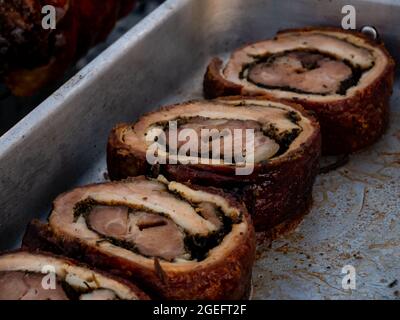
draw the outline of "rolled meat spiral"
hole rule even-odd
[[[73,260],[58,256],[49,253],[24,251],[20,251],[5,253],[0,255],[0,300],[147,300],[148,296],[131,283],[100,271],[94,270],[87,266],[79,264]]]
[[[274,228],[291,221],[307,211],[311,198],[312,187],[318,170],[318,162],[320,154],[320,132],[318,122],[299,106],[260,98],[249,99],[240,97],[208,101],[194,101],[165,107],[143,116],[133,125],[123,124],[116,126],[110,134],[108,145],[108,169],[111,179],[122,179],[130,176],[162,174],[171,180],[221,188],[233,193],[243,200],[252,216],[257,231],[270,231]],[[205,141],[210,141],[210,148],[190,156],[171,154],[171,145],[157,151],[158,155],[169,159],[161,163],[151,163],[148,156],[153,145],[148,139],[156,130],[166,132],[170,130],[170,123],[177,123],[177,135],[191,128],[201,139],[194,138],[190,143],[198,147]],[[239,147],[233,150],[234,156],[247,153],[245,140],[246,132],[249,128],[254,134],[254,142],[248,145],[254,149],[252,160],[253,168],[244,174],[237,169],[246,167],[249,163],[225,158],[225,138],[233,138],[233,144],[237,143]],[[201,137],[200,132],[205,129],[218,131],[216,135]],[[213,157],[213,151],[220,151],[218,160]],[[236,130],[242,130],[239,136],[232,134]],[[183,145],[178,142],[179,151],[183,149]],[[209,162],[203,160],[215,160]]]
[[[254,230],[246,209],[232,197],[216,189],[190,186],[168,181],[161,177],[157,180],[138,177],[126,181],[93,185],[75,189],[57,198],[54,203],[54,208],[49,218],[49,224],[45,225],[35,222],[31,224],[24,238],[24,246],[31,249],[39,248],[76,258],[137,283],[154,297],[164,299],[238,299],[247,298],[249,294],[252,268],[255,252],[255,239]]]
[[[274,39],[250,44],[235,51],[225,64],[218,58],[214,58],[209,64],[204,81],[204,94],[208,98],[230,95],[263,95],[301,104],[306,109],[315,112],[321,125],[323,142],[322,146],[324,154],[333,154],[350,153],[372,144],[384,133],[388,122],[389,110],[389,99],[392,94],[395,65],[392,58],[382,43],[376,43],[360,33],[333,28],[305,28],[280,31]]]

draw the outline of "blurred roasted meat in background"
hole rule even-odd
[[[0,0],[0,78],[15,96],[31,96],[51,81],[60,77],[66,70],[70,64],[74,62],[86,52],[91,47],[104,40],[113,28],[117,20],[130,12],[133,8],[136,0],[106,0],[102,1],[92,0]],[[53,5],[56,9],[56,29],[44,29],[41,22],[46,15],[41,12],[44,5]]]

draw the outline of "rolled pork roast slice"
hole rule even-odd
[[[318,171],[318,164],[320,153],[320,130],[316,119],[299,106],[260,98],[248,99],[240,97],[232,97],[210,101],[195,101],[169,106],[143,116],[133,125],[123,124],[116,126],[110,134],[108,145],[108,169],[110,177],[116,180],[139,175],[156,175],[161,174],[171,181],[188,182],[198,185],[218,187],[233,193],[244,202],[250,212],[257,231],[274,232],[274,227],[284,232],[287,225],[292,228],[292,223],[306,212],[311,201],[313,184]],[[157,150],[158,162],[153,162],[151,157],[155,152],[154,139],[161,145]]]
[[[155,299],[243,299],[249,296],[252,269],[255,253],[255,234],[250,217],[244,206],[218,189],[189,186],[174,182],[169,182],[160,176],[158,180],[139,177],[120,182],[92,185],[75,189],[56,198],[47,226],[36,221],[29,226],[23,241],[23,247],[31,249],[36,248],[66,255],[135,282]]]
[[[73,260],[47,253],[41,252],[22,251],[11,252],[0,255],[0,300],[148,300],[148,296],[135,286],[127,281],[105,273],[100,271],[96,271],[84,265],[79,264]]]
[[[382,135],[387,127],[389,114],[389,101],[393,88],[395,63],[383,44],[375,42],[360,33],[333,28],[306,28],[280,31],[274,39],[253,43],[234,51],[225,65],[219,58],[214,58],[209,64],[204,81],[204,94],[208,98],[231,95],[264,95],[301,104],[305,109],[314,111],[321,125],[323,154],[346,154],[370,145]]]

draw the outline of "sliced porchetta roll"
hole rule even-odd
[[[372,144],[384,133],[388,122],[389,110],[389,99],[392,93],[395,63],[382,43],[376,43],[360,33],[331,28],[305,28],[281,31],[273,39],[250,44],[235,51],[225,64],[218,58],[214,58],[209,65],[204,80],[204,93],[207,98],[231,95],[266,95],[287,101],[299,103],[306,109],[314,111],[321,124],[322,136],[322,149],[324,154],[339,154],[352,152]]]
[[[158,181],[137,177],[121,182],[100,184],[78,188],[62,195],[56,199],[47,226],[35,221],[29,226],[23,242],[26,248],[40,248],[80,259],[89,264],[113,273],[136,283],[153,297],[164,299],[243,299],[249,296],[252,269],[255,253],[255,233],[249,216],[244,206],[239,203],[231,196],[225,194],[218,189],[195,187],[167,181],[161,176]]]
[[[145,174],[161,174],[173,181],[188,182],[205,186],[213,186],[233,192],[244,202],[252,216],[257,231],[267,231],[306,212],[310,202],[312,188],[318,169],[318,162],[320,154],[320,132],[318,122],[299,106],[259,98],[249,99],[237,97],[208,101],[195,101],[169,106],[143,116],[133,125],[116,125],[109,138],[108,149],[108,171],[112,179],[118,179]],[[155,153],[157,157],[154,163],[152,158]],[[156,149],[154,140],[160,145]]]
[[[73,260],[47,253],[39,252],[22,251],[11,252],[0,255],[0,300],[148,300],[148,296],[130,282],[100,271],[96,271],[84,265],[79,264]]]

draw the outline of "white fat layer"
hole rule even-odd
[[[174,192],[178,193],[183,197],[195,203],[206,202],[211,202],[216,204],[223,212],[227,216],[233,219],[236,219],[240,217],[240,211],[236,208],[231,207],[225,199],[219,195],[211,194],[202,191],[190,189],[190,188],[180,183],[174,182],[170,182],[168,185],[168,189]]]
[[[87,280],[81,278],[81,277],[76,274],[72,273],[68,273],[65,277],[65,282],[69,284],[71,286],[76,289],[83,290],[92,290],[97,289],[99,288],[98,284],[95,280],[94,276],[92,280],[87,279]]]
[[[168,217],[176,224],[186,231],[192,234],[207,235],[211,232],[216,231],[216,227],[214,225],[197,214],[193,207],[185,201],[179,200],[173,195],[167,192],[157,192],[146,190],[139,188],[135,185],[127,185],[127,192],[121,192],[121,189],[114,193],[110,190],[103,192],[94,192],[90,194],[90,198],[99,203],[116,203],[120,205],[138,207],[142,209],[154,212]]]
[[[225,104],[234,105],[242,105],[257,110],[261,113],[263,109],[266,114],[260,122],[264,124],[264,128],[268,128],[271,123],[276,127],[278,134],[295,129],[301,129],[301,131],[295,140],[291,144],[286,152],[281,155],[270,160],[271,161],[279,159],[285,156],[289,152],[298,148],[308,139],[315,129],[310,120],[302,115],[299,111],[285,104],[258,99],[245,99],[239,100],[225,99],[221,98],[220,100]],[[289,111],[295,112],[300,118],[299,122],[296,124],[289,120],[286,116]]]
[[[80,295],[79,300],[103,300],[101,301],[110,300],[115,300],[117,297],[113,291],[106,289],[99,289],[92,291],[92,292]]]

